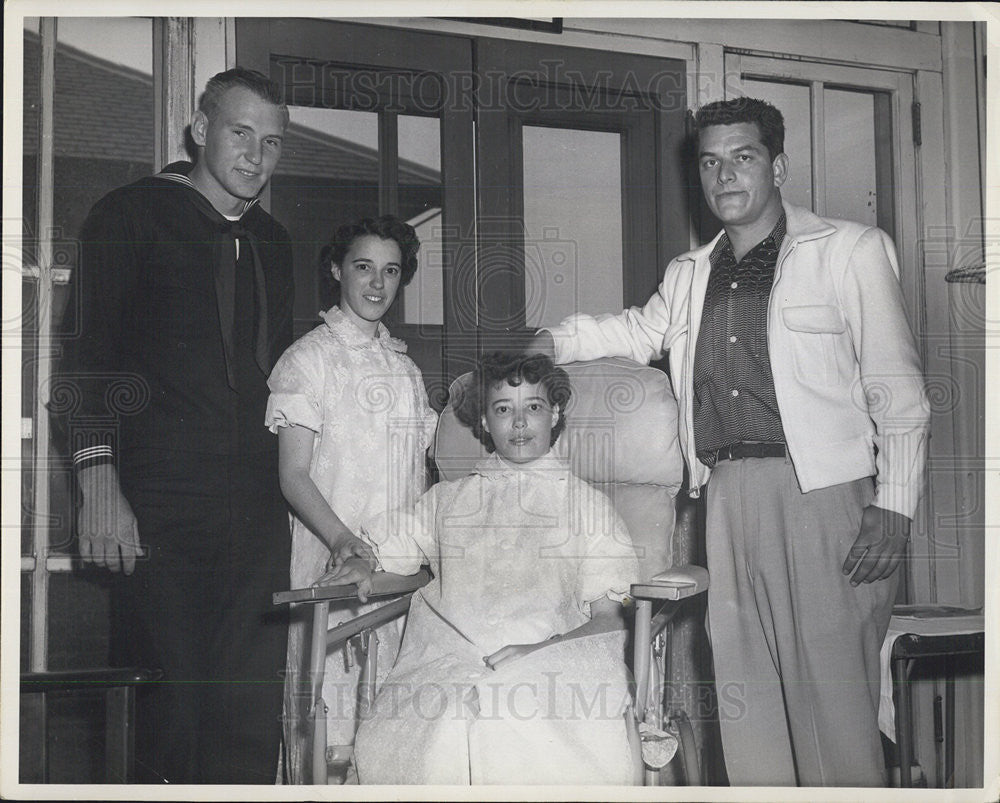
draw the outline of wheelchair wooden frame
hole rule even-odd
[[[312,635],[310,658],[310,691],[312,727],[312,784],[328,784],[326,704],[322,697],[326,654],[330,647],[360,635],[362,640],[362,661],[358,687],[357,717],[363,718],[368,712],[376,694],[377,638],[372,640],[375,628],[407,612],[412,593],[430,582],[431,572],[424,566],[416,575],[403,576],[382,572],[375,572],[369,599],[393,598],[383,606],[332,628],[328,626],[331,601],[357,600],[357,585],[320,586],[274,593],[274,605],[296,603],[313,604]],[[703,567],[679,566],[657,575],[654,579],[632,585],[630,595],[636,601],[633,646],[633,667],[636,684],[636,724],[643,722],[659,730],[663,729],[665,717],[662,698],[658,696],[650,703],[651,677],[654,673],[649,644],[670,624],[684,600],[704,592],[708,586],[708,573]],[[666,720],[677,736],[687,784],[701,784],[700,764],[692,729],[683,710],[667,713]],[[636,775],[636,785],[658,785],[660,771],[645,768]],[[667,677],[666,670],[660,670],[660,677]],[[658,602],[659,609],[654,615],[653,608]]]

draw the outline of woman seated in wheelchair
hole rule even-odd
[[[628,675],[624,660],[626,635],[621,603],[638,570],[629,534],[606,496],[575,476],[552,449],[565,425],[565,410],[571,394],[568,376],[545,357],[497,353],[485,358],[455,410],[491,452],[468,477],[434,485],[410,511],[398,511],[366,523],[364,533],[382,570],[411,575],[429,563],[435,578],[413,596],[400,654],[356,736],[355,753],[360,783],[435,784],[629,784],[634,774],[625,716],[629,701]],[[370,592],[372,563],[357,556],[336,567],[330,581],[359,584],[359,596]]]

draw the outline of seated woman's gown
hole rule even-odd
[[[609,596],[619,602],[636,577],[637,563],[629,534],[606,496],[573,475],[566,464],[551,453],[527,466],[514,468],[495,455],[480,462],[471,476],[433,486],[409,513],[401,511],[366,522],[365,529],[385,571],[411,575],[426,561],[435,573],[432,582],[413,595],[400,655],[357,734],[355,754],[361,783],[436,784],[502,783],[629,784],[633,774],[624,713],[630,699],[624,655],[626,632],[617,631],[558,642],[490,671],[483,659],[506,645],[538,643],[588,622],[590,602]]]

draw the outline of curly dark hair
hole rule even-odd
[[[742,97],[710,103],[700,108],[695,115],[696,127],[699,133],[708,126],[751,123],[756,125],[760,133],[761,142],[765,145],[772,161],[780,154],[784,152],[784,123],[782,114],[776,107],[761,99]]]
[[[483,426],[489,388],[499,384],[506,383],[516,387],[523,383],[540,384],[545,388],[549,405],[558,406],[558,419],[551,432],[550,447],[555,444],[565,427],[566,422],[565,411],[572,395],[572,388],[566,371],[556,366],[549,357],[541,354],[526,355],[519,353],[499,351],[484,355],[470,382],[466,383],[452,403],[457,418],[471,430],[491,454],[495,451],[495,445],[491,436]]]
[[[395,241],[401,252],[401,268],[400,287],[407,286],[417,271],[417,253],[421,244],[413,227],[394,215],[384,215],[377,218],[364,218],[338,227],[333,236],[321,250],[319,258],[319,270],[321,282],[321,288],[325,288],[329,294],[335,295],[340,284],[332,276],[332,265],[341,265],[354,241],[360,237],[370,235]]]

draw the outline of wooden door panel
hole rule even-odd
[[[289,106],[351,110],[378,115],[378,146],[366,150],[336,140],[335,132],[325,140],[306,131],[314,157],[339,168],[340,173],[324,177],[302,169],[295,181],[280,176],[276,170],[275,196],[280,189],[282,214],[298,224],[297,217],[317,213],[306,206],[306,199],[320,192],[324,208],[339,216],[327,224],[329,230],[360,215],[395,214],[407,218],[406,204],[420,198],[419,186],[400,194],[403,173],[420,172],[400,163],[397,151],[398,115],[435,117],[440,123],[440,168],[436,186],[441,199],[443,323],[403,325],[400,299],[385,320],[393,332],[405,338],[433,399],[441,398],[440,388],[469,365],[475,354],[475,309],[465,310],[467,294],[460,290],[475,283],[475,260],[467,257],[473,247],[474,215],[472,104],[467,80],[472,68],[471,43],[466,39],[359,24],[317,20],[275,19],[238,19],[237,24],[237,61],[270,74],[283,88]],[[311,277],[312,265],[296,269],[306,279],[297,283],[297,309],[319,309],[323,306]],[[297,255],[306,260],[311,246],[320,243],[298,242]],[[310,241],[319,224],[314,221],[311,227],[299,227]]]

